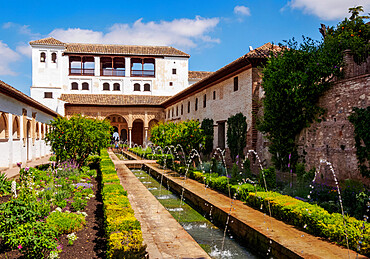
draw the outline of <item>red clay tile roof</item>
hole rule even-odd
[[[66,44],[66,49],[65,53],[81,53],[104,54],[110,54],[133,55],[143,55],[166,56],[175,56],[190,57],[190,55],[172,47],[166,46],[146,46],[124,45],[119,45],[95,44],[70,43],[69,43]]]
[[[62,42],[53,38],[54,37],[50,37],[42,39],[29,42],[30,45],[55,45],[64,46],[65,43]]]
[[[133,55],[144,55],[165,56],[190,57],[190,55],[175,48],[168,46],[146,46],[126,45],[104,44],[96,44],[74,43],[64,43],[51,37],[47,38],[29,42],[30,45],[52,45],[65,46],[65,53],[75,53],[106,54]]]
[[[102,94],[62,94],[59,99],[66,102],[70,104],[87,105],[160,105],[164,101],[170,97],[168,96],[160,96],[138,95],[134,95]]]
[[[271,52],[276,53],[281,51],[282,49],[280,46],[271,44],[272,43],[267,43],[249,52],[245,55],[245,57],[250,58],[266,58],[270,57],[271,53]]]
[[[32,107],[36,108],[46,113],[55,117],[59,114],[49,108],[33,99],[20,91],[0,80],[0,93],[4,94],[19,101],[29,105]]]
[[[202,71],[188,71],[188,78],[191,79],[202,79],[212,74],[214,72]]]

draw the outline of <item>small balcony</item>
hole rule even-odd
[[[131,77],[155,77],[155,70],[131,70]]]
[[[111,76],[124,77],[125,75],[125,69],[115,69],[107,68],[103,68],[101,72],[101,76]]]
[[[82,68],[84,69],[78,68],[70,68],[69,71],[69,75],[79,75],[94,76],[94,74],[95,72],[93,68]]]

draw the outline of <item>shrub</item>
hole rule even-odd
[[[50,214],[50,216],[46,218],[46,223],[53,228],[59,233],[57,234],[66,234],[74,232],[79,230],[83,228],[86,223],[85,218],[83,215],[79,214],[62,212],[58,211],[55,211]]]
[[[274,167],[270,167],[268,168],[263,170],[263,172],[260,172],[259,177],[259,179],[260,185],[266,188],[265,183],[266,180],[267,189],[270,190],[276,188],[276,174],[275,169]]]
[[[350,248],[356,250],[359,242],[362,238],[361,251],[359,252],[366,255],[370,255],[370,224],[366,222],[357,220],[347,216],[345,217],[346,223],[346,230],[344,227],[342,215],[337,213],[331,214],[317,205],[313,205],[291,197],[274,192],[258,192],[256,193],[250,192],[245,202],[250,206],[260,209],[262,204],[262,209],[268,214],[268,202],[270,203],[272,216],[299,227],[303,230],[317,236],[325,237],[341,245],[346,245],[346,236],[345,232],[347,230]]]
[[[55,153],[57,162],[64,161],[71,159],[78,162],[79,165],[84,165],[89,155],[98,153],[100,149],[105,147],[109,144],[111,127],[108,121],[101,121],[94,119],[95,120],[79,115],[75,115],[69,118],[59,117],[51,121],[52,130],[46,134],[45,139],[51,145],[52,149]]]
[[[146,245],[142,245],[143,242],[141,230],[134,230],[132,231],[124,231],[111,234],[108,239],[108,253],[107,251],[108,258],[146,258]]]
[[[10,192],[11,188],[11,182],[7,180],[7,178],[5,174],[6,173],[0,173],[0,194],[6,194]]]
[[[16,225],[8,235],[6,243],[10,245],[14,249],[18,248],[25,258],[46,258],[50,252],[52,250],[56,249],[57,245],[57,231],[53,228],[43,222],[35,221],[22,224]]]
[[[229,148],[232,161],[235,162],[236,158],[244,158],[244,154],[243,151],[246,146],[247,131],[247,127],[246,118],[242,113],[238,113],[233,116],[229,117],[227,123],[227,144]]]
[[[72,201],[71,205],[74,211],[83,211],[85,208],[87,204],[87,200],[80,198],[76,198],[75,196],[73,203]]]

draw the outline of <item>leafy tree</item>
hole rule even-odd
[[[247,131],[247,127],[246,118],[242,113],[239,113],[235,115],[228,118],[227,125],[228,125],[227,130],[227,144],[230,150],[230,153],[232,161],[235,162],[237,156],[239,156],[239,160],[245,157],[243,151],[246,146]]]
[[[75,160],[80,166],[84,165],[86,160],[89,155],[98,153],[100,149],[105,147],[109,144],[111,127],[109,121],[103,121],[87,118],[80,115],[75,115],[68,119],[63,117],[59,117],[50,122],[52,130],[46,134],[45,139],[51,145],[52,149],[55,153],[57,162],[65,161],[69,159]]]
[[[212,152],[213,148],[214,132],[213,123],[214,123],[213,119],[209,119],[207,118],[203,120],[201,124],[201,129],[203,130],[205,137],[205,148],[204,146],[203,153],[204,155],[208,155]]]
[[[170,122],[164,123],[160,123],[151,129],[151,135],[150,139],[153,143],[162,147],[174,145],[176,147],[179,143],[183,148],[185,153],[189,154],[192,149],[198,150],[202,147],[204,147],[205,141],[205,136],[202,129],[200,128],[200,124],[198,121],[190,120],[176,123]]]
[[[300,45],[293,39],[285,42],[285,46],[281,45],[282,51],[278,54],[271,55],[263,71],[263,80],[262,84],[265,91],[265,97],[263,101],[264,109],[264,115],[259,120],[257,125],[259,130],[265,133],[270,142],[269,150],[272,155],[272,160],[277,169],[286,170],[289,163],[289,154],[292,154],[290,164],[294,167],[298,160],[295,139],[302,129],[309,126],[315,120],[319,120],[325,111],[317,105],[318,98],[331,86],[334,79],[342,76],[340,68],[344,66],[343,59],[343,51],[350,48],[359,63],[369,54],[370,46],[369,40],[370,33],[369,28],[358,15],[354,14],[350,18],[343,21],[335,28],[328,28],[324,40],[319,42],[303,37],[303,41]]]

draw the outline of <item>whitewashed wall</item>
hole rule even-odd
[[[8,134],[7,138],[0,138],[0,168],[14,167],[18,161],[19,162],[26,163],[26,161],[31,161],[51,153],[50,148],[43,139],[41,133],[43,128],[44,135],[46,132],[46,126],[54,117],[48,114],[22,102],[0,93],[0,112],[6,115],[7,119],[7,126]],[[19,122],[19,136],[13,135],[13,123],[15,118],[18,118]],[[28,139],[24,129],[27,120],[30,120],[31,125],[30,136]],[[39,125],[39,137],[36,136],[36,126],[32,127],[32,123]],[[23,117],[23,109],[27,110],[27,115]],[[36,112],[36,116],[33,121],[32,114]],[[28,148],[28,158],[27,155],[27,146]],[[27,138],[28,140],[28,146],[27,143]]]

